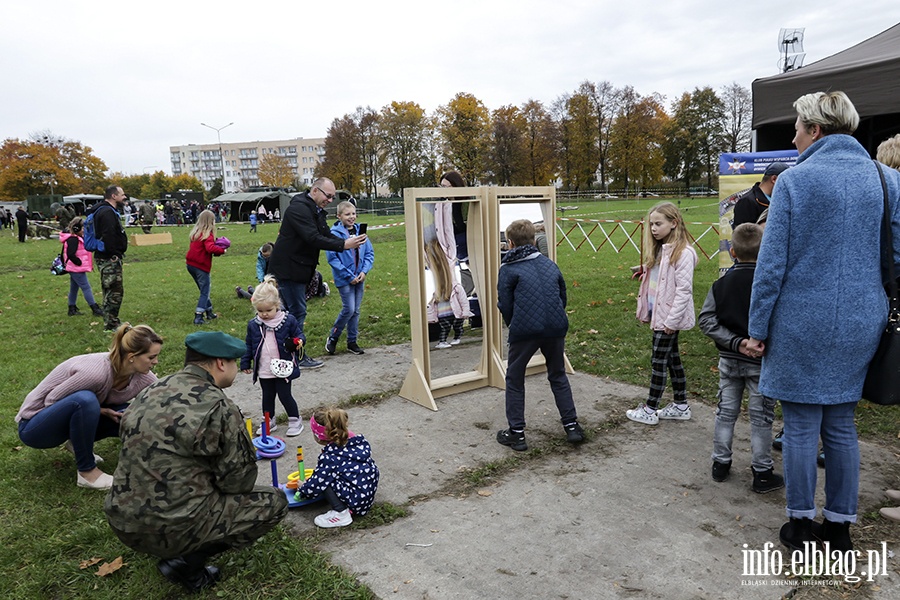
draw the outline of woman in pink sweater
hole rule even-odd
[[[72,357],[59,365],[33,390],[27,395],[15,419],[21,441],[31,447],[41,449],[56,447],[65,442],[68,449],[74,453],[78,472],[77,486],[95,489],[110,489],[113,477],[101,471],[96,465],[103,459],[93,453],[94,441],[119,435],[119,419],[131,398],[158,379],[151,370],[157,363],[163,340],[147,325],[131,326],[126,322],[117,329],[109,353],[96,353]]]

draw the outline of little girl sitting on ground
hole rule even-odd
[[[314,519],[315,525],[324,528],[344,527],[352,523],[351,513],[361,516],[366,514],[372,506],[377,488],[380,473],[371,456],[371,444],[362,436],[348,430],[348,415],[344,410],[335,408],[316,411],[310,420],[310,428],[318,443],[324,446],[318,458],[314,473],[299,488],[299,496],[307,498],[324,495],[332,509]]]

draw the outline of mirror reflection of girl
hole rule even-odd
[[[352,523],[351,513],[360,516],[365,515],[372,507],[380,476],[379,470],[371,456],[371,446],[364,436],[352,433],[348,427],[348,415],[344,410],[336,408],[317,410],[310,419],[310,428],[317,442],[323,446],[313,473],[298,490],[299,495],[306,498],[324,495],[331,507],[329,511],[316,517],[314,521],[317,526],[324,528],[344,527]]]
[[[698,261],[696,253],[692,247],[680,211],[672,202],[663,202],[651,208],[645,221],[643,241],[644,261],[635,274],[641,281],[638,298],[637,317],[641,322],[649,323],[652,330],[651,381],[647,402],[625,413],[630,420],[655,426],[660,419],[687,420],[692,418],[686,395],[686,380],[678,346],[678,331],[692,328],[696,321],[692,293],[693,273]],[[675,401],[659,411],[659,404],[666,387],[667,370],[671,375]]]
[[[358,324],[366,277],[374,262],[374,250],[371,242],[367,239],[362,246],[340,252],[326,251],[326,257],[331,267],[335,284],[341,296],[342,308],[334,323],[326,343],[326,351],[333,355],[336,350],[337,343],[345,327],[347,331],[347,349],[354,354],[365,354],[357,343],[358,335]],[[343,240],[359,235],[355,205],[348,201],[343,201],[337,205],[338,222],[331,228],[331,233]]]
[[[440,328],[439,341],[435,348],[440,349],[448,348],[461,342],[464,318],[471,316],[471,312],[463,302],[468,300],[461,285],[455,282],[450,264],[445,253],[437,239],[433,239],[425,244],[426,262],[434,278],[435,290],[431,299],[426,308],[429,323],[438,323]],[[448,342],[449,334],[452,328],[455,337]]]

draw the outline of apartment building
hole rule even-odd
[[[311,184],[314,178],[313,174],[317,165],[323,161],[325,153],[324,144],[326,138],[295,138],[286,140],[244,142],[200,145],[192,144],[170,147],[170,156],[173,175],[188,174],[197,177],[207,189],[211,188],[215,180],[224,176],[223,187],[224,192],[238,192],[260,184],[258,176],[259,161],[267,154],[274,154],[286,157],[293,171],[294,177],[302,184]]]

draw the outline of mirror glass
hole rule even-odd
[[[521,219],[527,219],[536,225],[536,244],[542,252],[548,253],[545,236],[542,245],[540,238],[544,228],[544,219],[542,211],[542,202],[507,202],[501,201],[499,205],[500,257],[498,264],[501,264],[507,250],[505,232],[507,227],[514,221]],[[498,313],[498,319],[501,326],[501,356],[504,360],[508,360],[508,328],[499,315],[499,310],[495,308]]]
[[[473,269],[474,257],[470,256],[468,244],[468,213],[478,209],[478,203],[455,198],[449,201],[419,203],[422,217],[424,262],[425,311],[427,316],[430,374],[432,381],[448,376],[480,370],[484,349],[484,340],[478,291]]]

